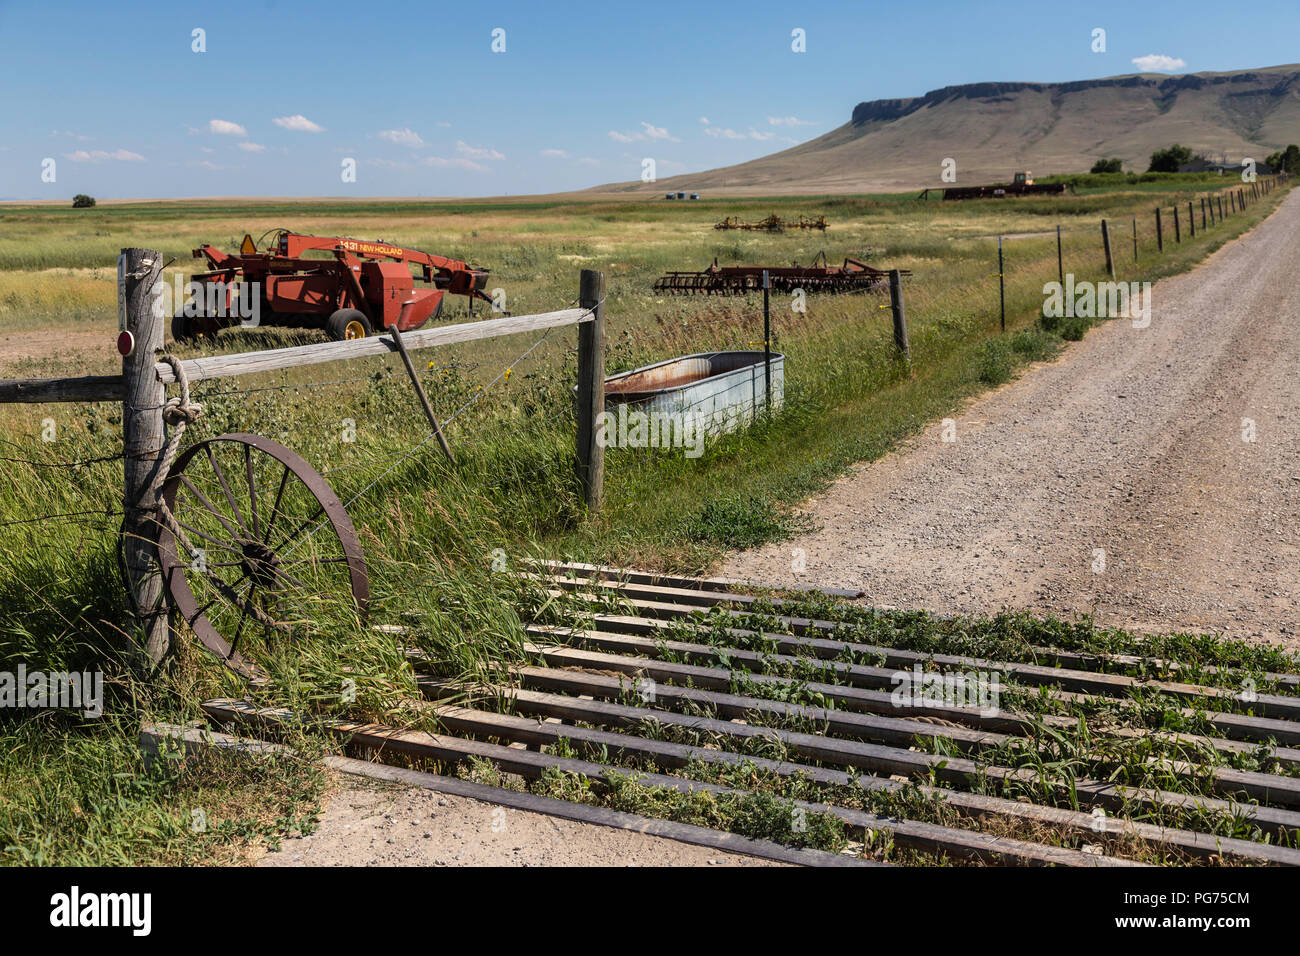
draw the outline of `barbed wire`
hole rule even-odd
[[[48,521],[63,520],[80,517],[92,516],[105,518],[120,517],[125,513],[120,510],[115,511],[87,510],[88,511],[71,512],[52,514],[0,522],[0,528],[16,526]]]

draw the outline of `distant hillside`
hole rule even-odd
[[[731,193],[833,193],[902,190],[940,184],[941,163],[947,156],[956,160],[959,185],[1009,180],[1013,170],[1028,169],[1039,175],[1086,171],[1097,157],[1120,156],[1129,168],[1145,171],[1152,150],[1177,142],[1214,157],[1263,159],[1268,153],[1300,139],[1300,64],[1231,72],[1179,75],[1138,74],[1064,83],[980,83],[948,87],[911,98],[858,103],[847,123],[816,139],[784,151],[738,165],[662,179],[653,184],[621,183],[598,187],[592,191],[662,193],[672,189],[722,190]]]

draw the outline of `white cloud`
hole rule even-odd
[[[539,152],[541,156],[549,158],[568,158],[570,154],[566,151],[562,149],[544,149]]]
[[[420,164],[440,168],[461,168],[476,171],[485,171],[489,168],[470,159],[460,157],[450,158],[433,156],[420,159]]]
[[[1133,58],[1132,62],[1138,67],[1141,72],[1173,72],[1187,66],[1186,62],[1181,58],[1160,54],[1150,54]]]
[[[769,124],[775,126],[806,126],[817,125],[817,121],[801,120],[795,116],[779,117],[768,116],[768,120]]]
[[[591,157],[581,157],[576,161],[581,165],[594,166],[599,165],[599,160]]]
[[[463,141],[458,140],[456,144],[456,151],[462,155],[473,159],[496,160],[504,160],[505,156],[497,150],[490,148],[471,146]]]
[[[378,133],[379,138],[383,139],[396,144],[413,148],[425,145],[421,137],[415,132],[407,127],[399,130],[386,130]]]
[[[776,138],[776,134],[769,131],[760,131],[750,127],[746,132],[739,132],[734,129],[710,126],[704,130],[705,134],[717,138],[732,140],[747,140],[768,141]]]
[[[644,130],[646,138],[653,140],[666,140],[676,142],[681,141],[671,136],[665,128],[656,127],[643,120],[641,124]]]
[[[288,116],[273,118],[274,124],[288,130],[315,133],[323,132],[324,128],[301,114],[296,114]]]
[[[247,152],[262,152],[267,148],[263,145],[251,142],[241,142],[237,144],[238,148]]]
[[[710,125],[710,122],[708,118],[704,116],[698,118],[698,122],[704,125]]]
[[[247,133],[244,127],[240,124],[225,120],[217,119],[210,119],[208,126],[209,132],[220,135],[230,135],[246,137]]]
[[[74,162],[101,162],[110,160],[117,161],[127,161],[140,162],[145,161],[145,156],[120,148],[112,151],[94,150],[89,151],[83,150],[78,150],[70,154],[65,154],[66,158]]]
[[[648,122],[642,120],[641,125],[642,129],[638,131],[624,132],[610,130],[607,135],[616,142],[627,143],[651,140],[677,142],[681,140],[673,136],[664,128],[655,126]]]

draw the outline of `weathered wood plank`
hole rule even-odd
[[[1220,856],[1275,865],[1300,866],[1300,850],[1158,826],[1107,815],[1100,818],[1088,813],[922,784],[912,784],[926,796],[938,799],[967,816],[1000,818],[1062,827],[1081,833],[1125,834],[1199,857]],[[755,712],[804,717],[828,722],[828,732],[854,732],[853,721],[859,714],[663,684],[655,687],[656,704],[704,704],[722,716],[741,719]],[[634,680],[556,668],[520,667],[510,671],[527,689],[556,690],[614,700],[635,687]],[[679,716],[659,709],[623,708],[608,716],[631,727],[641,720],[663,720]],[[852,782],[868,790],[904,791],[909,785],[890,778],[855,774]],[[543,694],[530,700],[523,712],[552,713],[546,707],[555,694]],[[741,726],[727,720],[716,731],[734,735]],[[591,701],[578,701],[586,720],[602,711],[585,709]],[[500,693],[519,702],[521,691],[505,687]],[[420,679],[422,691],[436,686],[430,678]],[[844,781],[832,780],[836,785],[849,785],[846,773]],[[564,698],[566,708],[574,698]]]
[[[929,662],[945,667],[997,671],[1012,675],[1022,683],[1038,686],[1058,685],[1064,688],[1111,696],[1125,696],[1134,688],[1154,689],[1181,699],[1228,702],[1239,700],[1239,692],[1230,689],[1156,680],[1146,680],[1115,674],[945,654],[931,654],[856,643],[822,639],[809,645],[810,650],[819,644],[830,643],[862,653],[882,655],[888,666],[909,667],[916,663]],[[620,595],[647,617],[687,617],[697,605],[713,605],[712,596],[678,589],[619,582],[583,582],[555,576],[536,578],[557,585],[556,595],[593,589],[605,589]],[[1300,697],[1260,693],[1253,696],[1248,707],[1260,716],[1300,719]],[[837,632],[844,626],[837,622],[773,614],[776,620],[789,625],[796,635]],[[747,612],[724,608],[723,612],[739,618]],[[780,600],[773,600],[771,604],[779,606]]]
[[[44,379],[0,379],[0,404],[11,403],[48,403],[122,401],[125,396],[125,385],[121,375]]]
[[[1289,836],[1300,832],[1300,813],[1286,809],[1247,804],[1211,797],[1129,787],[1105,782],[1079,779],[1072,784],[1081,802],[1119,811],[1132,802],[1221,811],[1243,815],[1265,832]],[[621,673],[636,677],[647,676],[659,681],[690,680],[697,686],[725,690],[730,687],[730,673],[726,670],[556,646],[527,645],[526,650],[539,656],[552,666],[589,668],[597,671]],[[890,694],[844,686],[804,682],[770,675],[752,674],[753,681],[789,686],[798,683],[806,689],[851,708],[879,712],[882,706],[891,706]],[[911,708],[916,715],[940,715],[944,709],[954,714],[971,712],[960,708],[946,708],[926,704]],[[970,771],[975,762],[953,757],[948,766]]]
[[[818,850],[793,847],[722,831],[485,785],[466,780],[347,757],[325,755],[319,763],[338,772],[410,786],[510,808],[588,824],[635,832],[683,843],[792,865],[811,866],[887,866],[892,865]],[[147,722],[141,727],[140,744],[145,753],[156,753],[164,740],[179,744],[191,753],[207,747],[253,754],[282,754],[294,752],[283,745],[206,730]]]
[[[1133,861],[1085,854],[1078,851],[892,817],[884,817],[846,808],[794,800],[790,805],[814,812],[835,815],[857,829],[888,832],[897,845],[989,862],[1007,862],[1028,865],[1133,866]],[[325,729],[358,745],[444,761],[460,761],[471,755],[490,760],[505,771],[534,779],[552,767],[605,783],[612,775],[626,776],[627,771],[593,762],[561,757],[474,740],[340,720],[323,721]],[[295,719],[293,713],[283,708],[258,708],[244,701],[222,699],[203,702],[202,707],[214,719],[225,722],[241,720],[284,727]],[[646,786],[668,788],[682,792],[706,791],[717,794],[744,795],[746,791],[711,783],[662,774],[637,772],[637,781]]]
[[[322,343],[230,355],[220,355],[188,360],[182,363],[189,380],[193,382],[387,354],[398,352],[398,346],[389,335],[376,335],[360,339]],[[406,349],[413,351],[418,349],[574,325],[593,320],[591,310],[577,308],[522,316],[512,316],[414,331],[402,334]],[[156,367],[160,382],[169,383],[175,380],[170,366],[160,363]]]
[[[606,580],[624,579],[631,582],[691,589],[714,593],[722,593],[727,599],[737,595],[726,594],[729,588],[760,588],[760,585],[729,577],[693,577],[657,572],[565,561],[526,558],[524,563],[538,567],[543,567],[562,574],[568,572],[590,577],[600,577]],[[781,592],[815,593],[852,599],[862,598],[866,593],[859,589],[826,588],[808,585],[774,587]]]

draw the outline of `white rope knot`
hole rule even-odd
[[[159,358],[172,369],[181,392],[180,396],[167,400],[162,409],[162,417],[171,430],[160,467],[158,481],[160,487],[170,472],[187,425],[203,415],[203,405],[193,402],[190,397],[188,378],[179,359],[172,355],[166,354]],[[179,526],[161,497],[154,497],[152,501],[142,500],[139,505],[142,510],[157,511],[173,533],[190,551],[194,550],[184,532]],[[144,497],[149,498],[151,489],[146,489]]]
[[[169,399],[163,406],[162,415],[165,423],[183,432],[184,426],[200,418],[204,412],[202,404],[193,402],[190,397],[188,378],[179,359],[171,354],[160,356],[160,361],[170,366],[181,391],[180,396]]]

